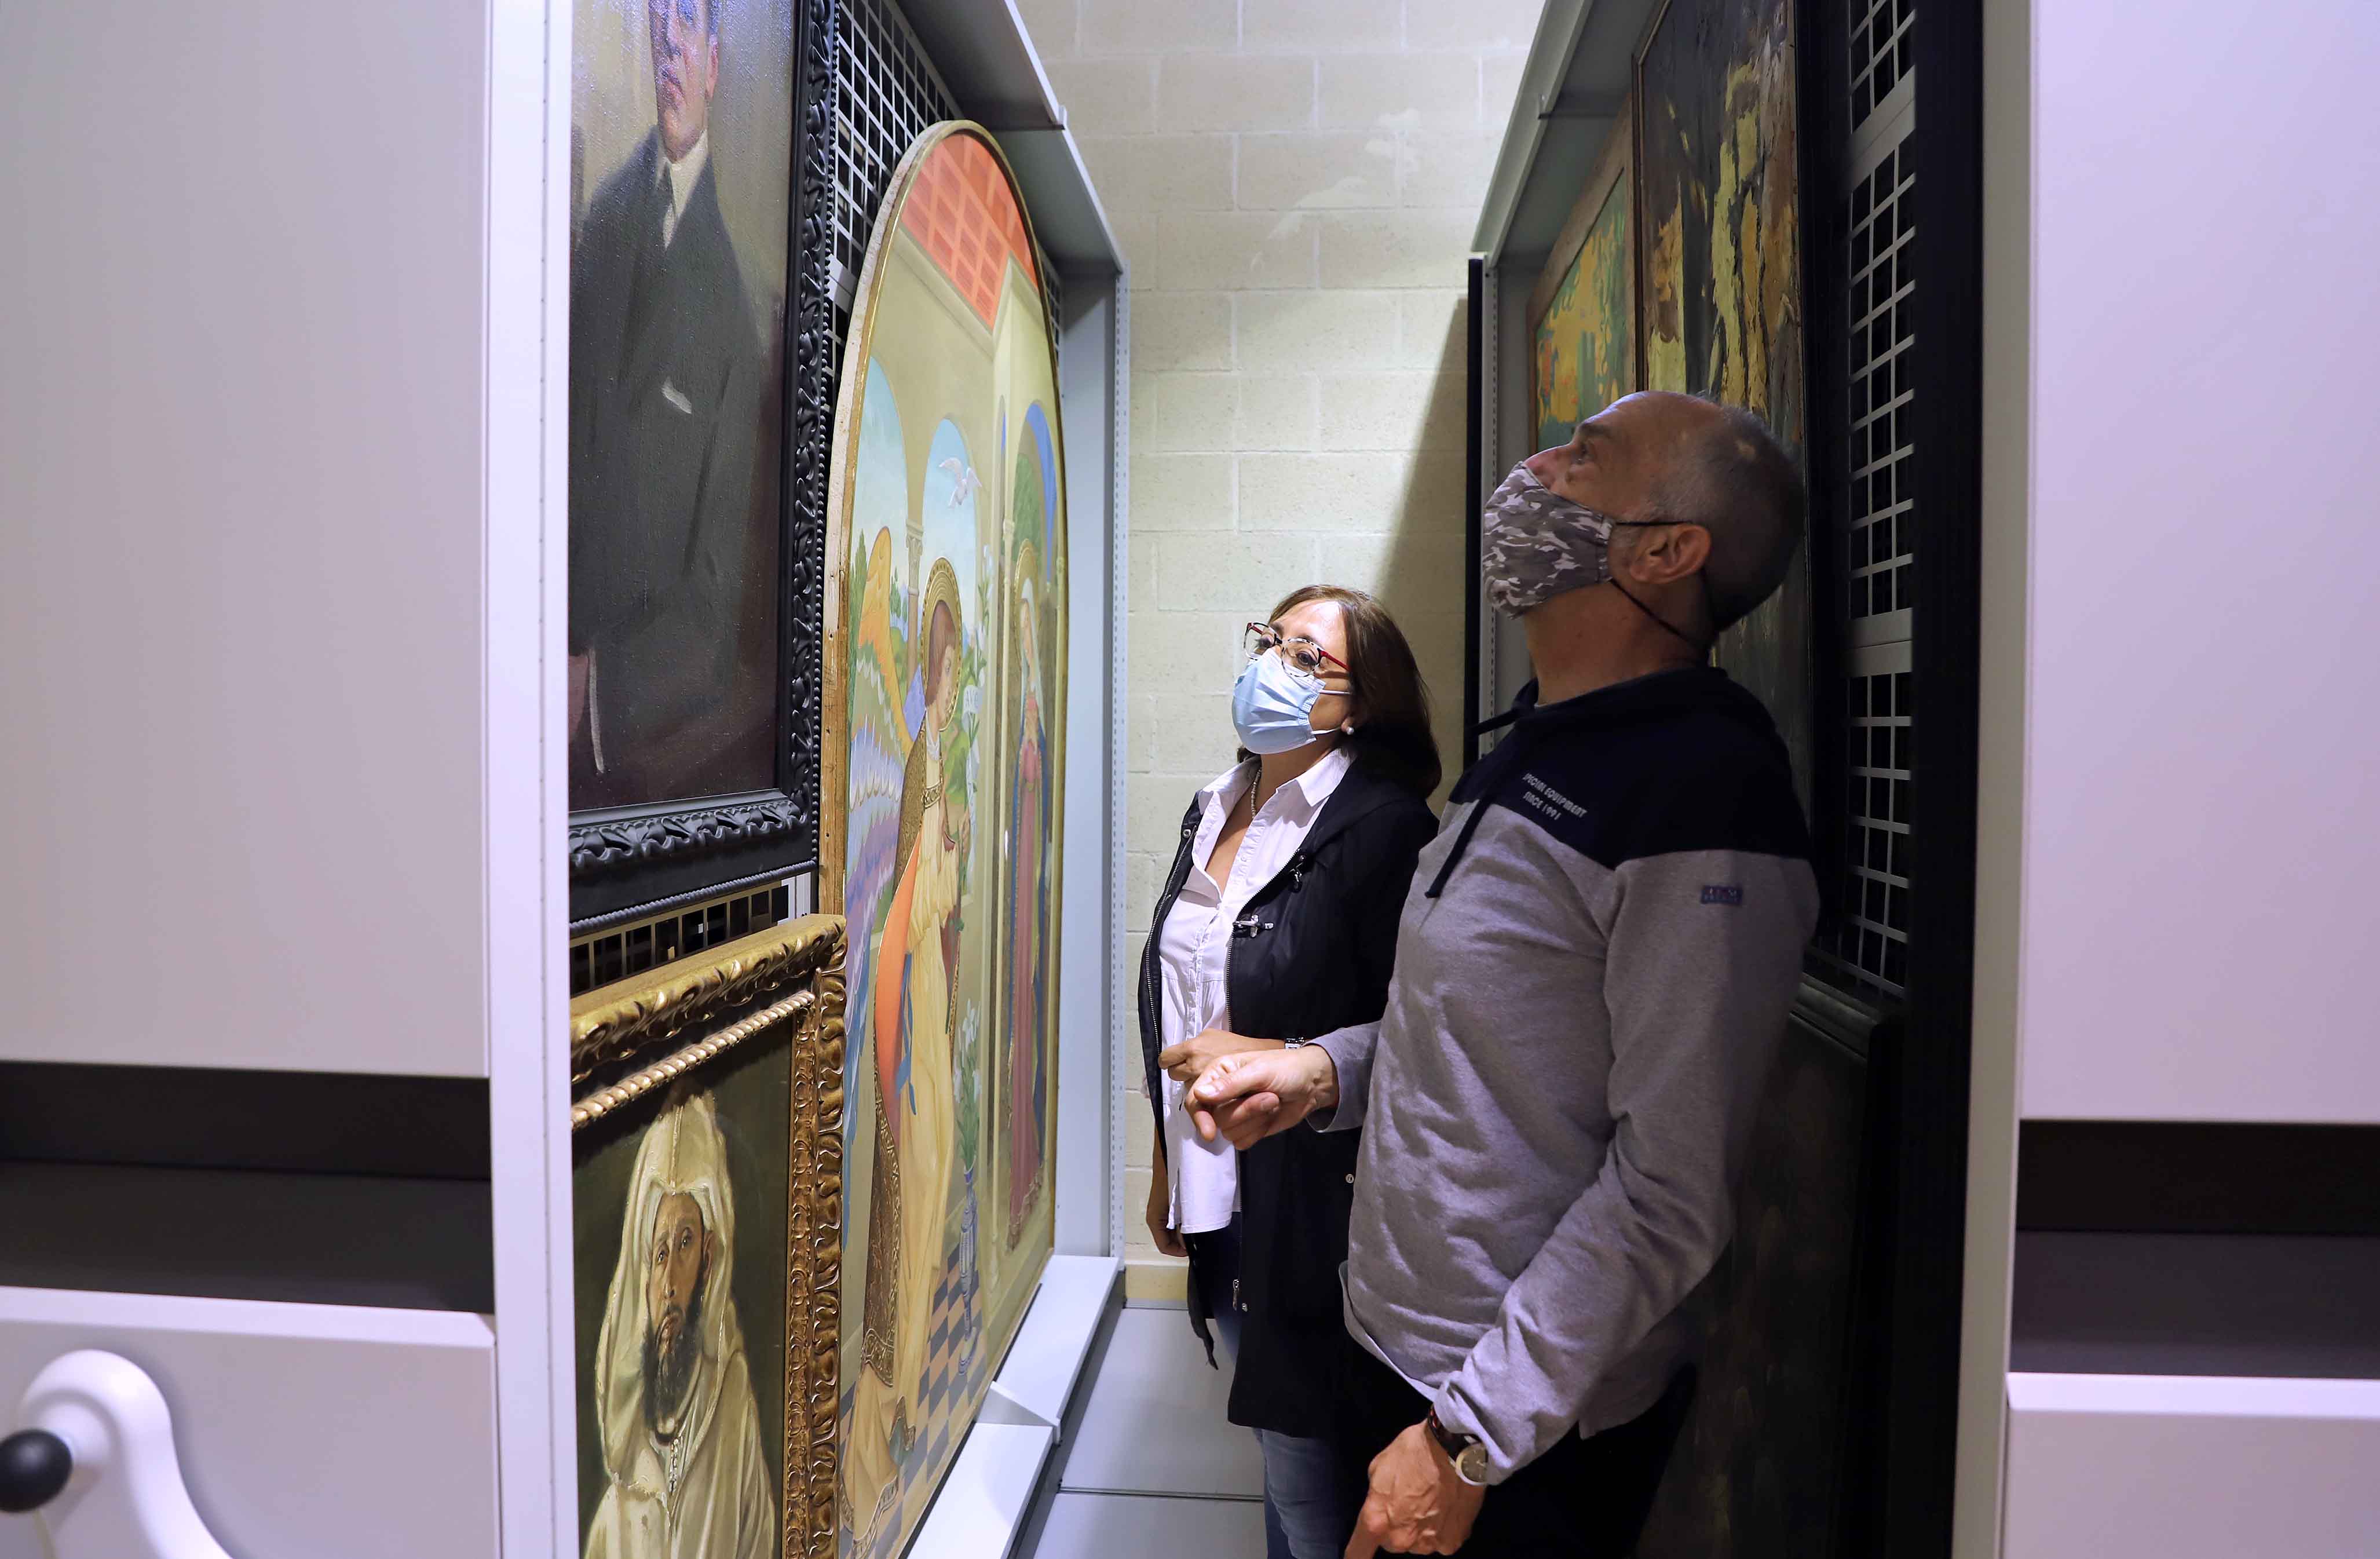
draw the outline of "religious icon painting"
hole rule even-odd
[[[914,1531],[1020,1322],[1050,1249],[1066,647],[1065,491],[1051,323],[1030,222],[997,144],[978,126],[950,122],[922,135],[895,174],[865,262],[845,355],[830,481],[820,902],[849,924],[851,1019],[846,1076],[839,1547],[853,1559],[892,1559]]]
[[[993,1160],[1002,1198],[998,1224],[1012,1250],[1048,1219],[1047,1190],[1054,1145],[1052,1105],[1057,963],[1057,777],[1063,712],[1050,701],[1064,688],[1063,543],[1056,438],[1048,410],[1057,403],[1045,359],[1018,362],[1016,377],[1030,395],[1017,426],[1003,431],[1014,441],[1010,501],[1004,527],[1006,608],[1002,705],[1004,725],[1005,827],[1001,831],[997,920],[1000,952],[994,977]]]
[[[595,992],[573,1003],[573,1176],[579,1517],[582,1559],[812,1559],[832,1545],[834,1298],[839,1200],[843,932],[833,918],[813,916],[755,934],[674,968],[664,981],[623,997]]]

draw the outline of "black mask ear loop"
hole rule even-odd
[[[1671,624],[1626,590],[1614,576],[1605,581],[1648,618],[1694,650],[1698,656],[1707,656],[1710,646],[1696,640],[1682,629]]]
[[[1609,584],[1645,615],[1694,650],[1698,657],[1707,658],[1711,648],[1709,643],[1700,642],[1654,611],[1622,586],[1616,576],[1609,572],[1608,545],[1605,584]],[[1649,528],[1683,523],[1679,521],[1658,518],[1650,520],[1614,520],[1613,528]],[[1698,574],[1697,578],[1704,595],[1706,612],[1709,608],[1709,591],[1706,574]]]

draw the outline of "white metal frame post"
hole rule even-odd
[[[562,684],[565,626],[570,67],[573,16],[567,4],[492,0],[488,104],[485,563],[486,688],[484,713],[487,1016],[498,1407],[496,1428],[502,1551],[512,1559],[575,1552],[577,1544],[567,1042],[565,828],[568,806]]]
[[[1111,1181],[1114,993],[1119,975],[1114,928],[1120,895],[1122,819],[1117,787],[1123,766],[1118,655],[1124,498],[1122,446],[1112,438],[1125,385],[1122,280],[1117,274],[1066,273],[1060,373],[1070,522],[1069,762],[1065,778],[1068,846],[1063,864],[1054,1251],[1062,1255],[1112,1255],[1115,1224]]]

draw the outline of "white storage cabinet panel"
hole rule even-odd
[[[81,1348],[102,1348],[135,1362],[156,1382],[173,1416],[175,1446],[198,1516],[235,1559],[478,1559],[498,1553],[493,1334],[482,1317],[451,1313],[0,1288],[0,1433],[12,1432],[24,1391],[53,1358]],[[33,1517],[0,1516],[0,1559],[48,1559]]]
[[[489,14],[481,0],[362,5],[264,0],[202,6],[96,0],[6,7],[7,154],[0,163],[8,281],[0,297],[0,723],[9,733],[0,811],[15,822],[0,894],[0,977],[15,996],[0,1059],[465,1075],[485,1073],[481,770],[484,330]]]
[[[2371,145],[2370,84],[2380,72],[2380,6],[2346,0],[2274,0],[2251,7],[2143,7],[2131,0],[2034,0],[2034,32],[2030,660],[2022,894],[2022,1114],[2031,1118],[2380,1123],[2380,1059],[2370,998],[2380,859],[2371,777],[2380,771],[2380,662],[2362,641],[2375,603],[2371,366],[2380,347],[2372,277],[2380,238],[2380,157],[2308,152]],[[2246,85],[2279,113],[2208,114]]]
[[[2380,1552],[2380,1381],[2019,1374],[2010,1376],[2002,1559],[2107,1559],[2123,1554],[2171,1559],[2367,1559]]]

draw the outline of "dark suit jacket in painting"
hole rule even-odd
[[[591,200],[572,261],[569,648],[595,656],[589,723],[573,742],[572,809],[674,798],[690,774],[713,775],[711,788],[758,788],[774,777],[766,742],[747,757],[721,751],[752,734],[735,678],[752,530],[763,363],[739,269],[717,201],[714,168],[703,169],[665,248],[662,241],[658,136],[650,135]]]

